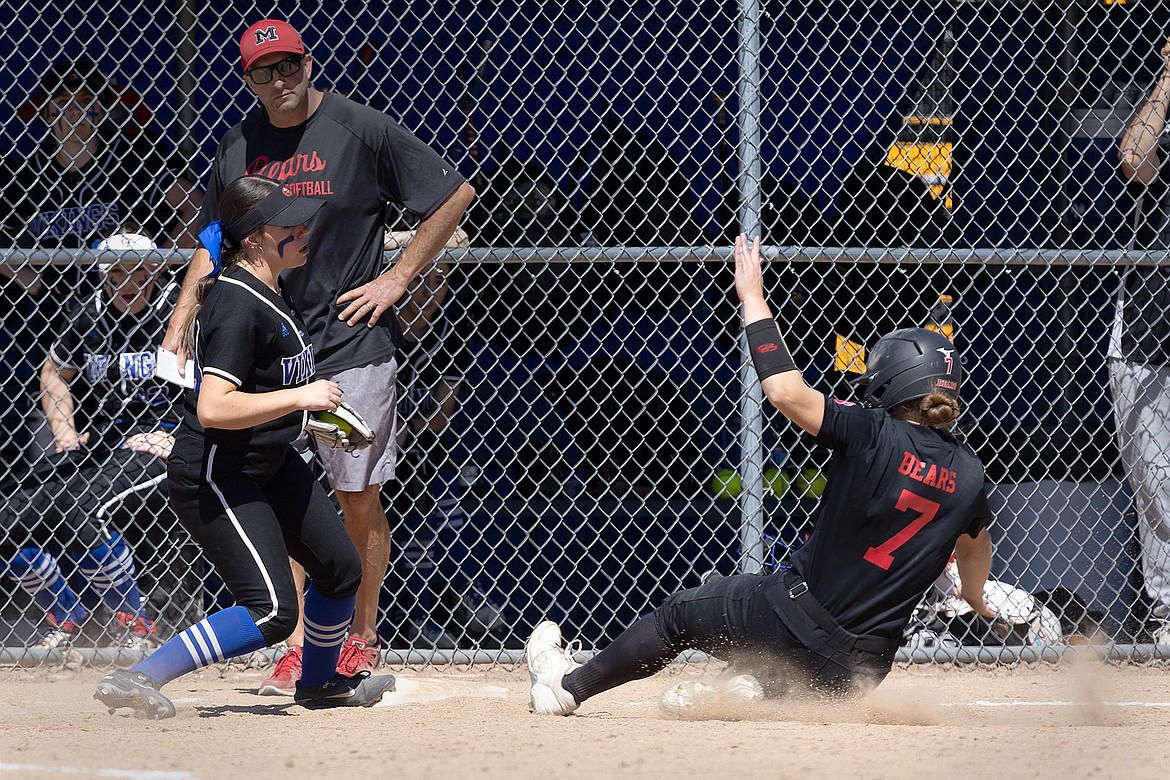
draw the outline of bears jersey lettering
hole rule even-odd
[[[955,493],[957,475],[954,471],[918,459],[913,453],[905,452],[899,468],[899,472],[925,485],[937,488],[949,493]]]

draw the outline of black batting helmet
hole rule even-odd
[[[906,328],[894,331],[881,338],[869,352],[866,371],[856,380],[863,389],[863,402],[867,407],[891,409],[902,403],[938,391],[958,399],[961,374],[959,355],[953,343],[939,333],[921,328]]]

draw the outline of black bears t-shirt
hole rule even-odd
[[[434,212],[465,181],[456,168],[383,113],[327,92],[320,106],[305,123],[288,129],[271,126],[262,107],[224,135],[208,182],[201,222],[203,226],[218,218],[217,203],[225,186],[246,173],[264,176],[292,188],[293,193],[326,201],[311,223],[308,264],[282,273],[283,287],[296,307],[315,346],[318,369],[325,374],[388,360],[394,353],[395,318],[388,312],[373,329],[364,322],[352,327],[336,318],[343,308],[335,303],[340,294],[366,283],[385,270],[383,238],[392,203],[399,204],[421,220]]]

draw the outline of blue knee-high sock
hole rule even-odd
[[[234,606],[213,614],[176,635],[133,668],[161,684],[168,682],[189,672],[261,649],[268,644],[248,610],[241,606]]]
[[[301,683],[306,686],[319,685],[334,677],[341,647],[354,612],[356,595],[340,598],[332,598],[322,595],[311,583],[306,592],[304,602],[304,639]]]
[[[77,594],[69,585],[61,570],[56,558],[39,547],[24,547],[9,562],[6,574],[32,596],[34,600],[59,625],[69,621],[79,624],[85,621],[87,614]]]
[[[110,609],[116,612],[128,612],[141,617],[145,617],[142,605],[142,597],[137,582],[136,572],[131,551],[120,533],[113,531],[109,541],[100,543],[86,552],[79,563],[79,570],[92,584],[96,592]]]

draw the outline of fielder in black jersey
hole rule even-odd
[[[955,554],[965,597],[983,617],[995,618],[981,595],[992,563],[983,467],[973,451],[949,432],[958,412],[960,369],[957,350],[943,335],[920,329],[899,329],[874,345],[863,381],[866,408],[831,399],[804,384],[762,294],[758,237],[750,247],[742,235],[735,244],[736,286],[743,305],[749,346],[767,400],[833,454],[827,483],[810,538],[792,557],[790,567],[768,575],[733,575],[670,596],[653,614],[638,621],[582,667],[566,652],[558,625],[548,620],[536,627],[525,648],[532,682],[531,709],[539,714],[570,714],[591,696],[662,669],[682,651],[692,647],[728,661],[741,673],[727,681],[727,692],[755,697],[809,691],[835,696],[866,691],[886,677],[914,606]],[[686,707],[710,686],[688,682],[665,693],[662,704],[671,709]]]
[[[278,280],[282,270],[305,264],[308,254],[308,222],[322,205],[266,179],[249,175],[225,187],[219,206],[224,219],[200,235],[220,265],[200,286],[189,332],[197,362],[197,388],[186,395],[183,418],[168,465],[171,502],[183,525],[200,544],[237,601],[236,605],[211,615],[180,633],[131,670],[114,672],[101,680],[94,696],[111,708],[129,707],[150,718],[172,717],[176,710],[158,688],[189,671],[257,650],[287,638],[298,621],[298,594],[287,559],[301,562],[313,581],[304,597],[305,631],[303,673],[296,689],[296,701],[306,707],[371,706],[394,685],[394,677],[345,676],[334,673],[361,577],[361,561],[333,505],[307,465],[289,444],[303,431],[309,412],[337,410],[342,390],[329,380],[316,380],[312,347]]]
[[[71,302],[57,321],[56,334],[40,371],[41,403],[52,439],[22,488],[0,507],[0,523],[5,541],[18,549],[5,570],[47,611],[37,647],[61,648],[75,642],[84,623],[91,617],[86,603],[97,600],[110,612],[113,644],[133,648],[152,647],[156,630],[145,610],[132,553],[118,529],[143,508],[164,504],[166,467],[177,419],[177,388],[155,377],[155,352],[164,335],[176,288],[165,284],[161,265],[140,261],[139,252],[155,248],[150,238],[136,234],[119,234],[101,243],[102,249],[135,250],[135,254],[100,266],[101,286],[89,297]],[[79,555],[77,573],[96,597],[70,585],[54,552],[65,551]]]

